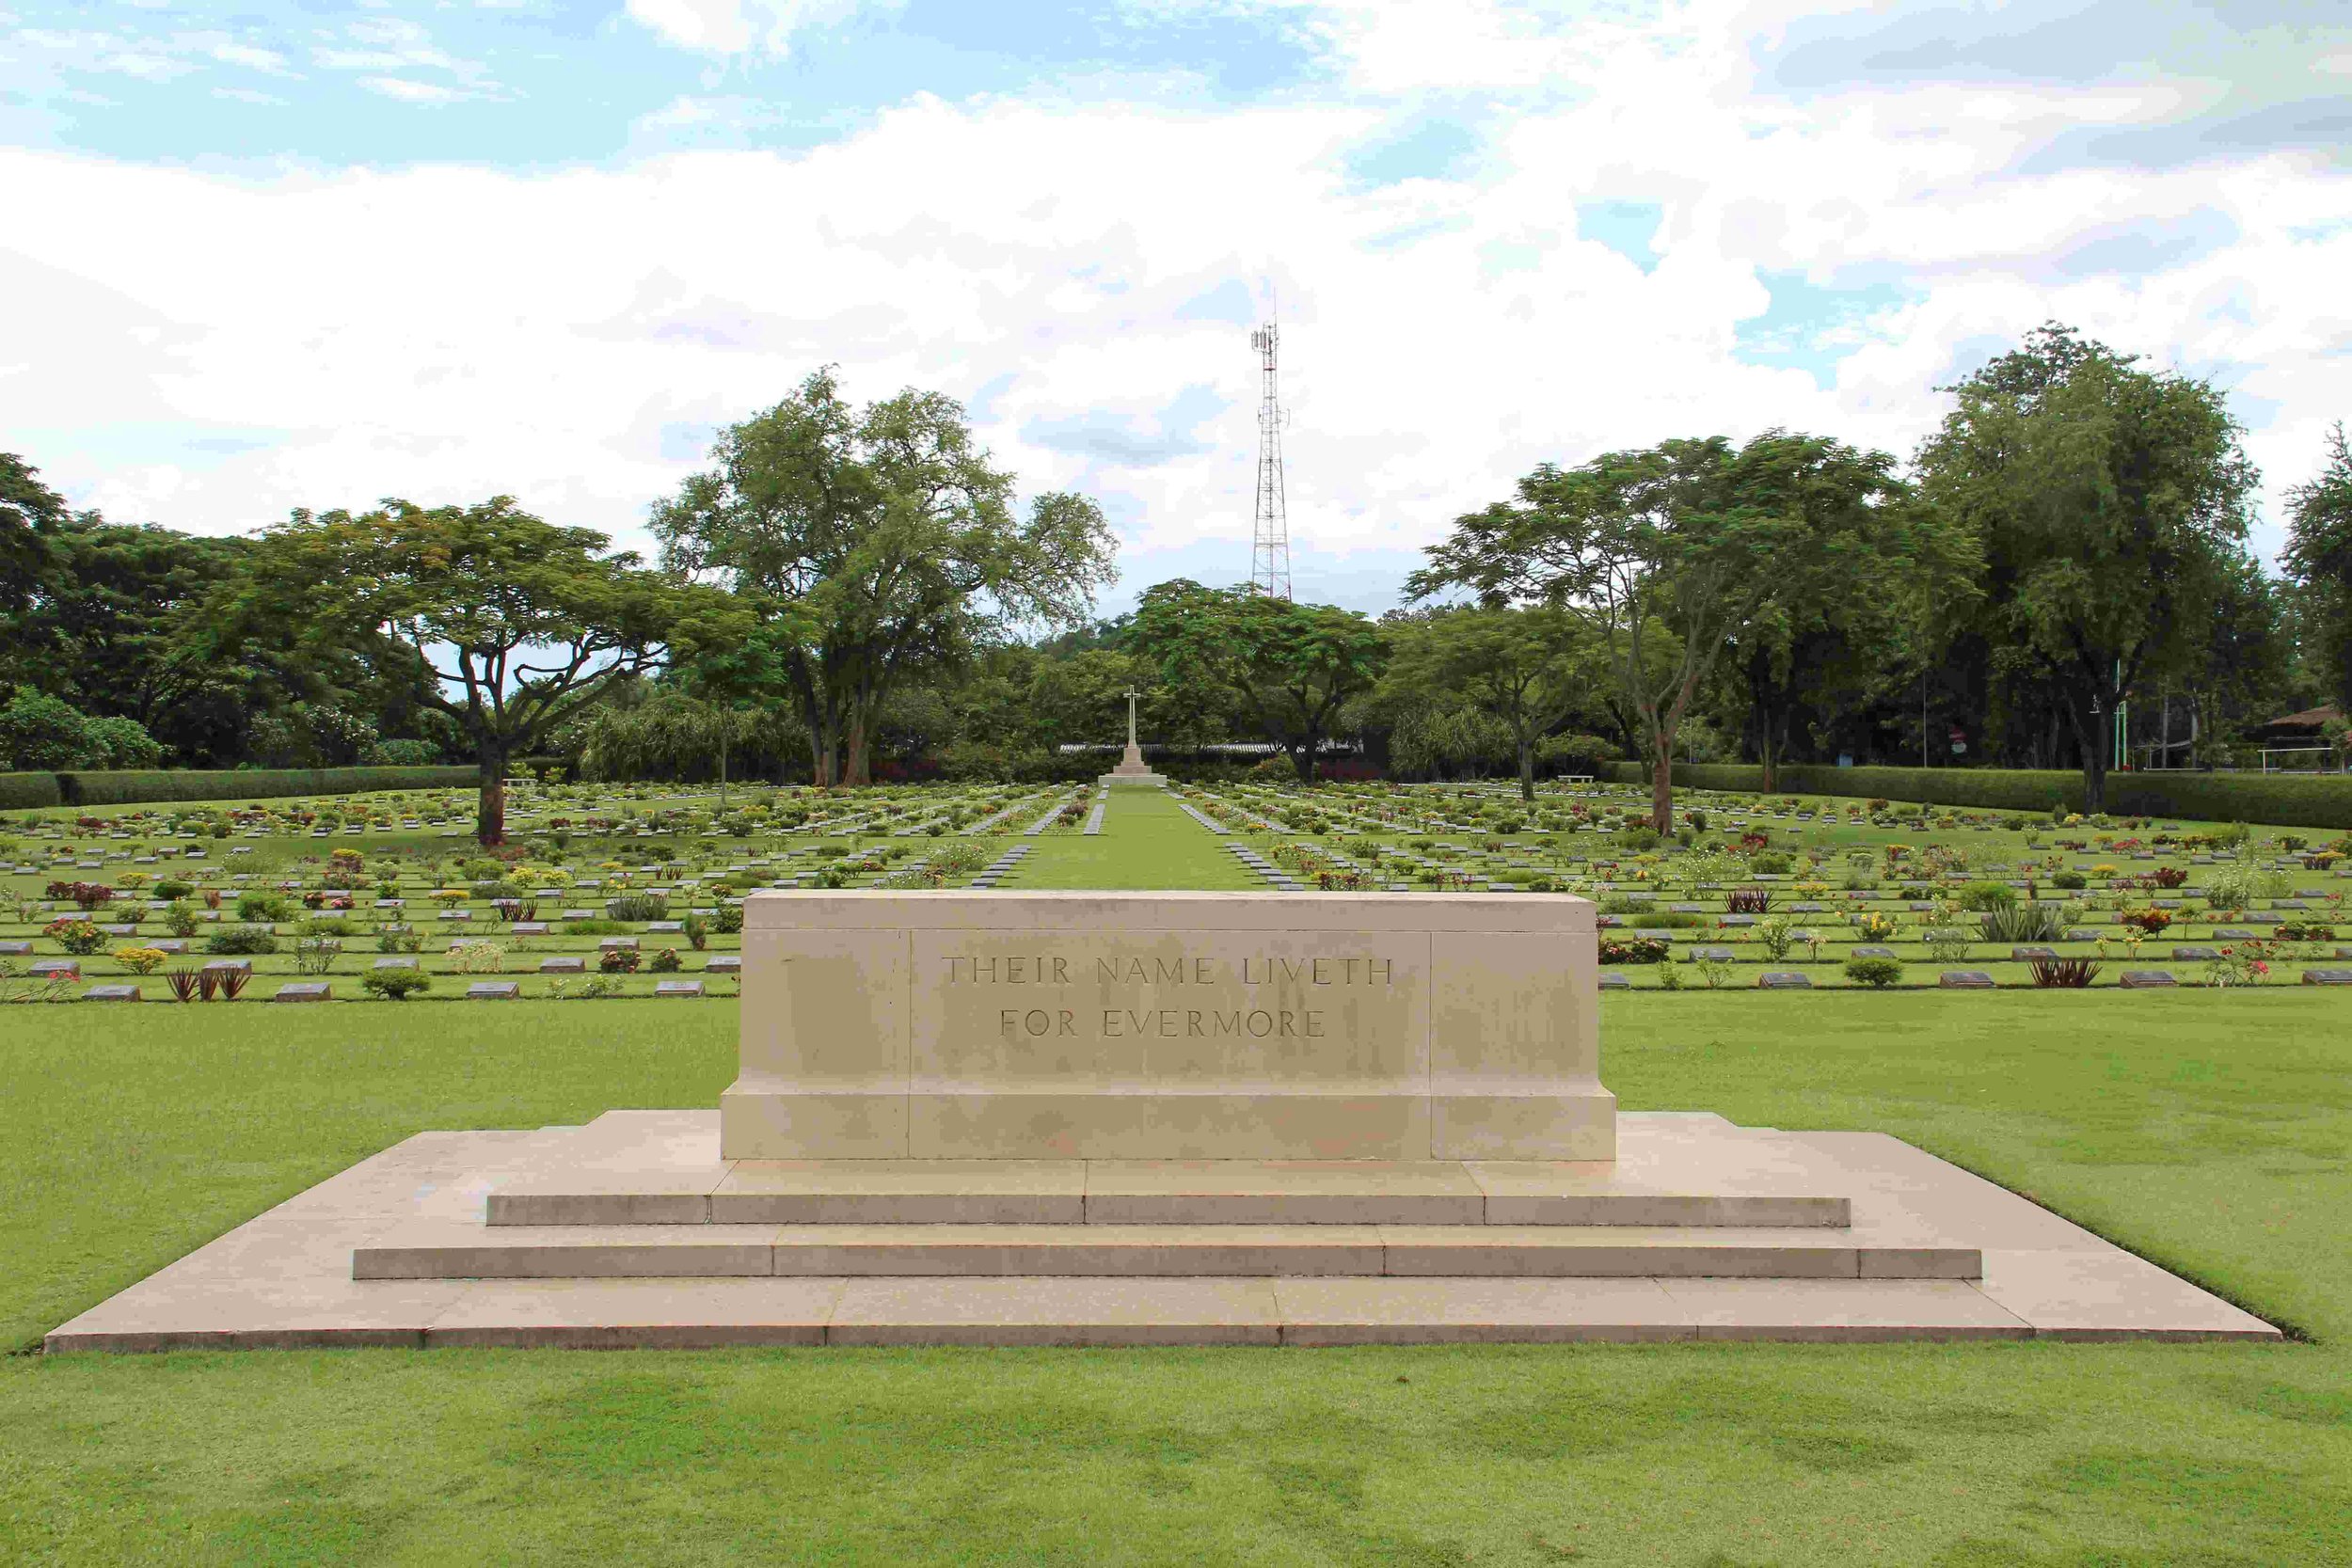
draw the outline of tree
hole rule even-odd
[[[2290,515],[2289,539],[2282,558],[2291,575],[2309,596],[2309,610],[2339,712],[2352,716],[2352,452],[2343,422],[2338,422],[2328,435],[2326,461],[2319,476],[2288,491]]]
[[[2206,608],[2225,588],[2246,536],[2249,505],[2257,479],[2219,390],[2200,379],[2137,369],[2137,360],[2051,323],[1953,388],[1958,404],[1922,447],[1916,467],[1924,499],[1982,542],[1989,594],[1982,610],[1993,633],[2056,685],[2081,751],[2087,810],[2104,811],[2117,706],[2145,674],[2187,666],[2205,644]]]
[[[1408,578],[1407,592],[1417,599],[1465,587],[1488,604],[1542,603],[1575,610],[1597,630],[1608,650],[1622,698],[1639,719],[1642,749],[1652,771],[1652,824],[1661,833],[1672,831],[1672,759],[1677,735],[1717,660],[1787,582],[1835,570],[1839,558],[1852,554],[1856,509],[1876,505],[1894,491],[1891,458],[1821,438],[1772,431],[1736,450],[1724,438],[1671,440],[1652,449],[1609,453],[1570,470],[1546,464],[1519,483],[1516,499],[1457,519],[1451,538],[1426,550],[1430,563]],[[1659,645],[1678,643],[1678,657],[1661,660]]]
[[[1177,688],[1205,682],[1227,689],[1266,736],[1291,758],[1301,783],[1314,783],[1318,755],[1341,705],[1377,682],[1390,652],[1381,628],[1360,614],[1331,606],[1302,605],[1246,589],[1210,590],[1186,578],[1158,584],[1146,593],[1131,627],[1131,645],[1156,666],[1163,681]]]
[[[678,685],[657,688],[645,701],[630,707],[599,706],[590,720],[580,764],[586,776],[606,781],[688,774],[715,759],[724,806],[729,755],[778,739],[773,715],[753,707],[706,700]]]
[[[48,535],[64,523],[68,515],[64,499],[39,480],[39,471],[13,453],[0,452],[0,614],[20,611],[28,602],[48,563]]]
[[[789,699],[807,729],[818,784],[868,782],[869,730],[897,684],[925,671],[961,667],[977,650],[1030,625],[1077,626],[1110,576],[1113,544],[1099,507],[1081,496],[1053,493],[1036,498],[1025,521],[1011,507],[1013,480],[974,444],[961,406],[944,396],[909,389],[860,411],[843,401],[830,368],[811,374],[790,399],[723,433],[710,453],[716,464],[656,507],[652,522],[666,568],[732,589],[789,635],[779,637],[775,697]]]
[[[1536,745],[1578,709],[1596,679],[1607,679],[1602,654],[1589,626],[1558,607],[1542,606],[1532,609],[1454,608],[1428,617],[1390,622],[1394,652],[1383,685],[1393,690],[1435,699],[1459,693],[1507,731],[1515,753],[1521,798],[1533,800]]]
[[[724,604],[640,567],[634,553],[606,554],[607,537],[592,530],[553,526],[519,510],[510,497],[472,505],[428,508],[392,498],[369,514],[300,512],[264,532],[215,607],[215,620],[231,640],[275,635],[303,647],[369,645],[378,657],[411,667],[424,681],[425,702],[461,724],[479,767],[478,840],[486,847],[504,843],[504,772],[509,760],[590,705],[612,684],[661,664],[672,631],[696,613],[711,636],[725,628]]]

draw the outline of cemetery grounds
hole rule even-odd
[[[1649,847],[1631,791],[1549,786],[1531,808],[1501,787],[1242,784],[1170,790],[933,785],[838,792],[581,785],[518,788],[503,856],[474,848],[466,795],[426,794],[15,814],[0,827],[0,1044],[6,1048],[6,1385],[0,1385],[0,1552],[21,1560],[696,1560],[959,1562],[2250,1564],[2352,1559],[2352,990],[2303,980],[2352,965],[2332,835],[2251,825],[2047,817],[1682,792],[1692,843]],[[737,898],[756,886],[966,886],[1530,890],[1595,896],[1606,919],[1603,1076],[1627,1109],[1710,1109],[1744,1125],[1886,1131],[2016,1190],[2289,1330],[2287,1344],[1716,1344],[1286,1351],[290,1352],[40,1356],[42,1331],[297,1192],[419,1130],[578,1123],[614,1106],[708,1106],[735,1069]],[[99,987],[136,987],[141,1001],[79,1001]],[[286,988],[326,987],[329,1000],[272,1002]]]

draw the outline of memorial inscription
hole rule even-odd
[[[746,903],[741,1075],[723,1101],[723,1148],[729,1158],[1612,1158],[1614,1100],[1597,1083],[1597,974],[1590,904],[1551,895],[794,893],[757,894]]]

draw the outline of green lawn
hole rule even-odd
[[[2279,988],[2169,994],[1624,994],[1604,999],[1604,1074],[1629,1108],[1709,1108],[1750,1125],[1885,1129],[2017,1188],[2296,1331],[2289,1345],[1706,1345],[1274,1352],[262,1353],[9,1358],[0,1375],[0,1558],[86,1561],[684,1561],[1421,1564],[1665,1563],[2266,1564],[2352,1560],[2352,1052],[2340,996]],[[277,1201],[415,1130],[575,1121],[613,1106],[709,1104],[733,1072],[734,1006],[645,1002],[495,1006],[7,1008],[0,1319],[13,1346]],[[1014,885],[1246,885],[1216,841],[1158,797],[1115,795],[1104,835],[1041,840]]]

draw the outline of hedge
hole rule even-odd
[[[47,772],[0,772],[0,809],[27,809],[56,806],[63,803],[56,776]]]
[[[2176,772],[2113,772],[2107,776],[2107,809],[2112,816],[2150,816],[2336,830],[2352,829],[2352,776]],[[2083,809],[2084,781],[2080,771],[1979,768],[1840,768],[1818,765],[1785,765],[1778,769],[1777,794],[1873,798],[2039,815],[2062,801],[2071,813]],[[1679,786],[1761,793],[1763,769],[1757,765],[1676,764],[1672,775]],[[1647,784],[1649,771],[1642,763],[1602,763],[1598,776],[1622,784]]]
[[[475,767],[373,767],[310,769],[167,770],[89,771],[54,774],[54,798],[43,803],[83,806],[352,794],[370,791],[475,787],[480,776]]]

